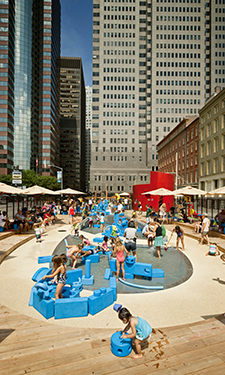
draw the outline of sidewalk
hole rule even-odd
[[[185,237],[185,254],[189,259],[193,266],[193,275],[185,282],[173,288],[161,291],[142,294],[118,294],[117,302],[128,308],[134,314],[142,317],[151,322],[154,327],[162,327],[193,323],[200,320],[204,320],[204,317],[219,315],[225,311],[225,302],[223,298],[225,278],[224,273],[224,264],[219,257],[205,257],[208,248],[206,245],[198,246],[195,239]],[[42,243],[36,243],[35,239],[15,250],[12,257],[8,257],[1,265],[1,272],[0,279],[4,287],[1,291],[1,303],[6,306],[21,313],[37,319],[41,321],[46,321],[36,310],[28,306],[29,297],[31,289],[34,284],[31,279],[36,270],[40,267],[37,262],[38,256],[51,255],[59,242],[70,233],[71,228],[70,225],[64,225],[59,228],[54,228],[44,235]],[[73,327],[94,328],[119,328],[119,323],[111,306],[94,316],[89,316],[84,318],[68,319],[57,321],[50,319],[50,323]],[[81,296],[87,296],[92,295],[92,292],[83,289]],[[175,246],[175,235],[171,242],[171,246]],[[168,229],[167,236],[171,235]],[[169,258],[169,250],[166,254]]]

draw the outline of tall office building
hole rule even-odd
[[[149,182],[149,170],[157,170],[157,143],[165,136],[185,117],[196,115],[207,97],[211,95],[219,79],[224,85],[224,72],[223,67],[225,46],[223,42],[224,26],[222,17],[223,5],[210,3],[200,0],[171,0],[149,0],[145,1],[133,0],[93,0],[93,108],[91,188],[104,189],[107,183],[111,192],[126,190],[131,193],[133,184]]]
[[[92,125],[92,87],[88,86],[86,86],[86,135],[86,191],[89,192],[90,190],[90,174],[91,156],[91,145]]]
[[[60,165],[63,169],[63,176],[64,188],[68,187],[80,190],[85,191],[86,182],[85,181],[85,164],[86,162],[85,151],[85,87],[83,73],[82,62],[81,58],[62,57],[60,61]]]
[[[0,88],[0,110],[1,114],[0,129],[0,173],[9,174],[14,164],[22,169],[35,169],[42,174],[50,174],[49,163],[59,164],[59,69],[60,47],[60,17],[61,13],[60,0],[5,0],[0,2],[0,78],[2,82]]]

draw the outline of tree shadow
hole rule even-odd
[[[12,333],[16,330],[12,329],[0,329],[0,343],[5,339]]]

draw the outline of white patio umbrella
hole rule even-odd
[[[36,185],[33,186],[28,188],[27,188],[23,190],[22,191],[23,194],[28,195],[33,195],[35,199],[35,205],[37,208],[37,198],[41,195],[58,195],[58,193],[57,191],[53,191],[49,189]]]
[[[65,189],[57,191],[58,194],[62,194],[75,195],[83,195],[87,193],[85,193],[80,191],[74,190],[70,188],[66,188],[68,189]]]
[[[225,186],[218,188],[211,191],[206,194],[208,195],[224,195],[225,193]]]
[[[23,194],[23,190],[19,189],[14,187],[1,182],[0,183],[0,194]]]
[[[31,195],[57,195],[60,194],[56,191],[53,191],[49,189],[36,185],[33,186],[28,188],[27,188],[21,191],[22,194]]]
[[[125,192],[124,192],[119,195],[121,196],[129,196],[129,193]]]
[[[147,194],[151,195],[166,196],[174,196],[174,192],[168,189],[163,188],[159,188],[159,189],[154,190],[143,193],[141,194],[143,195],[147,195]]]
[[[174,190],[173,193],[175,195],[206,195],[207,193],[206,191],[196,188],[195,188],[191,186],[186,186],[177,190]]]

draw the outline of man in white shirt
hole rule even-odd
[[[123,208],[123,206],[120,201],[117,207],[118,211],[121,212],[122,212]]]
[[[201,240],[200,245],[202,245],[204,240],[204,237],[207,241],[207,244],[209,247],[210,243],[208,235],[209,230],[210,226],[210,220],[208,218],[208,214],[206,213],[202,215],[203,220],[201,234]]]

